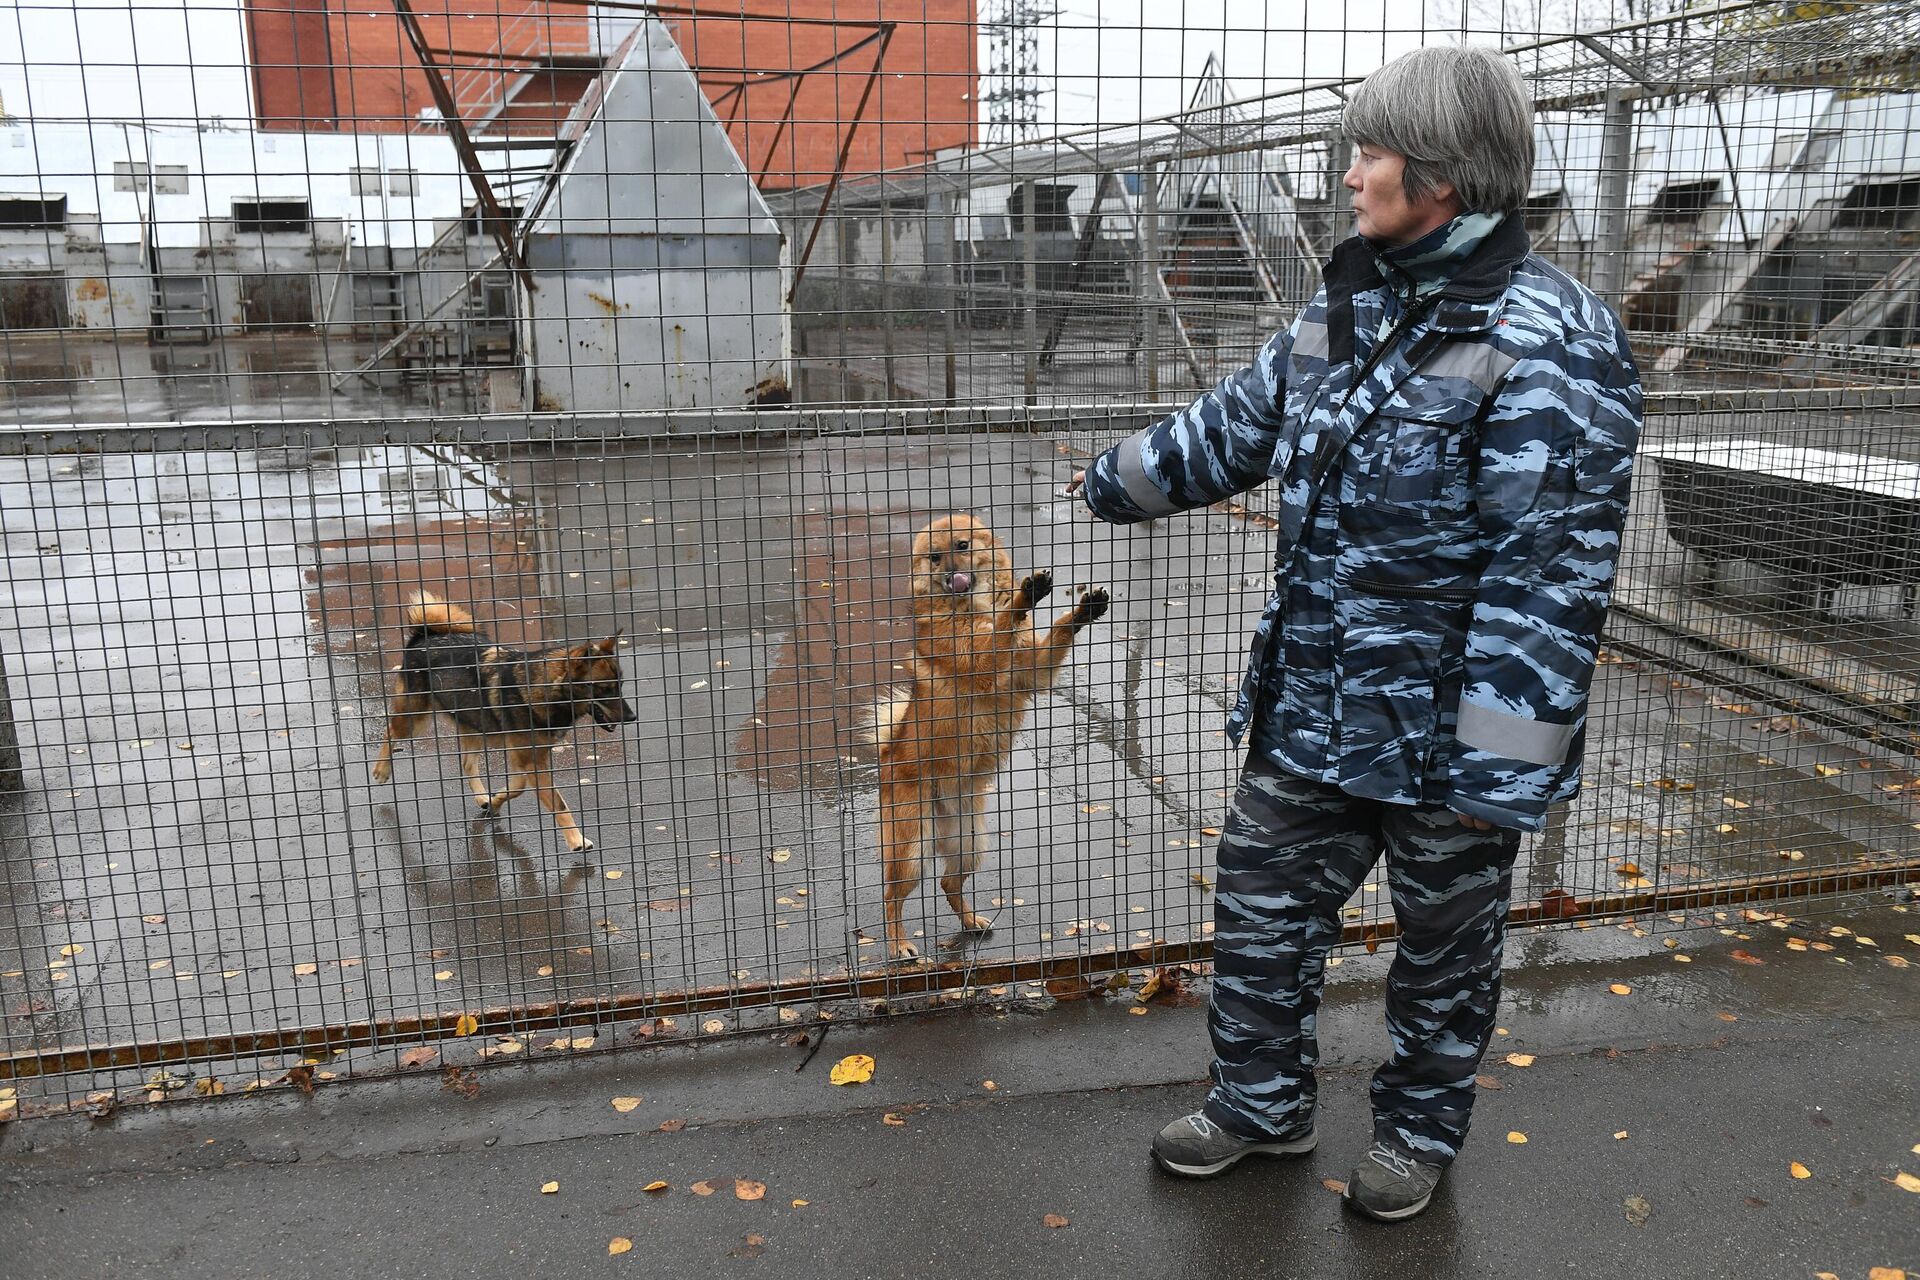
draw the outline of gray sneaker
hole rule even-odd
[[[1248,1154],[1299,1155],[1313,1150],[1318,1140],[1311,1125],[1297,1136],[1251,1140],[1226,1132],[1199,1112],[1176,1119],[1155,1137],[1151,1150],[1155,1162],[1168,1173],[1189,1178],[1206,1178],[1220,1175]]]
[[[1375,1141],[1350,1177],[1343,1199],[1358,1212],[1379,1221],[1398,1221],[1413,1217],[1426,1210],[1445,1167],[1420,1162],[1386,1143]]]

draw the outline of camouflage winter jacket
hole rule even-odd
[[[1617,316],[1587,289],[1531,253],[1521,221],[1467,214],[1408,247],[1381,252],[1357,237],[1336,249],[1320,292],[1288,331],[1274,336],[1253,363],[1180,411],[1105,452],[1088,470],[1085,499],[1096,515],[1123,524],[1208,505],[1273,478],[1278,485],[1276,589],[1259,620],[1229,733],[1236,744],[1251,723],[1256,747],[1287,771],[1385,802],[1440,804],[1511,829],[1541,830],[1547,806],[1578,791],[1587,700],[1627,505],[1642,406],[1638,374]]]

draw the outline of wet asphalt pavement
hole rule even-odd
[[[774,1037],[482,1071],[473,1098],[441,1089],[435,1077],[149,1109],[0,1126],[0,1275],[9,1280],[306,1274],[352,1277],[580,1275],[999,1276],[1531,1277],[1568,1274],[1800,1279],[1822,1272],[1864,1280],[1873,1266],[1920,1271],[1920,1197],[1895,1184],[1900,1172],[1920,1174],[1920,944],[1911,940],[1920,912],[1881,905],[1839,916],[1748,920],[1624,941],[1616,960],[1524,963],[1511,971],[1471,1143],[1425,1217],[1389,1228],[1348,1217],[1322,1179],[1342,1179],[1366,1142],[1365,1073],[1383,1046],[1377,1008],[1381,957],[1355,956],[1336,974],[1322,1018],[1321,1148],[1301,1160],[1250,1165],[1210,1184],[1177,1183],[1148,1168],[1144,1147],[1153,1130],[1199,1100],[1204,1011],[1190,998],[1135,1016],[1123,1000],[1057,1005],[1029,1014],[957,1014],[834,1028],[814,1058]],[[835,1059],[857,1051],[879,1062],[871,1084],[835,1089],[826,1078]],[[766,1185],[761,1199],[740,1200],[735,1180]]]

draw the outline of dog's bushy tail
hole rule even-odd
[[[451,634],[474,633],[477,629],[473,616],[464,610],[428,592],[419,592],[413,596],[405,609],[405,618],[410,625],[426,632]]]
[[[859,740],[865,745],[882,749],[891,742],[911,702],[914,688],[910,685],[900,685],[885,689],[872,706],[860,727]]]

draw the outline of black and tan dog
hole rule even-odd
[[[385,740],[371,773],[375,783],[390,781],[394,742],[412,737],[434,713],[445,715],[456,727],[462,772],[481,814],[496,813],[530,785],[573,851],[593,848],[552,781],[551,754],[560,739],[588,715],[606,732],[638,717],[622,694],[623,672],[614,651],[619,633],[596,642],[525,652],[497,646],[465,610],[422,592],[405,609],[410,628],[395,679]],[[486,751],[491,748],[508,752],[509,776],[505,789],[490,795],[484,779]]]

